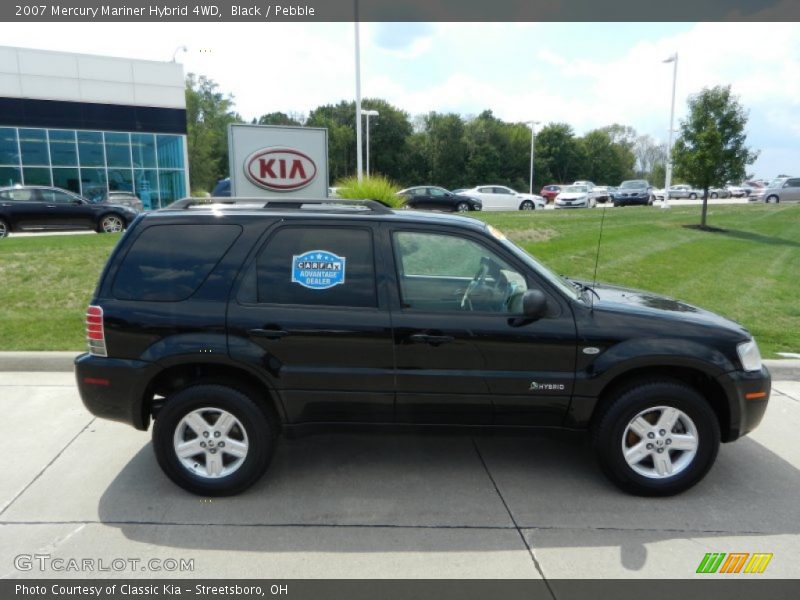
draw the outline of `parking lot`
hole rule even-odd
[[[558,578],[691,578],[706,552],[767,552],[775,555],[762,577],[797,577],[800,528],[797,516],[797,493],[800,488],[800,449],[796,442],[800,419],[800,382],[777,381],[765,420],[752,436],[722,447],[717,463],[703,482],[683,495],[662,500],[625,496],[603,478],[587,445],[544,437],[474,437],[463,435],[388,435],[324,434],[282,441],[268,474],[252,489],[238,497],[212,500],[189,495],[168,481],[157,465],[146,434],[120,424],[94,419],[82,406],[70,372],[0,372],[0,403],[10,425],[3,436],[13,449],[0,485],[0,577],[191,577],[191,572],[110,571],[95,573],[17,570],[14,559],[21,554],[45,554],[55,558],[194,559],[194,569],[205,577]]]

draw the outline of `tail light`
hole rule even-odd
[[[86,334],[88,346],[90,354],[98,356],[106,357],[107,353],[104,330],[103,317],[103,309],[99,306],[88,306],[86,314]]]

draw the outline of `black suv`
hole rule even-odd
[[[86,316],[89,352],[76,358],[76,377],[82,399],[92,413],[145,430],[154,417],[153,441],[158,462],[172,481],[193,492],[208,495],[236,494],[254,483],[266,469],[279,433],[306,431],[322,426],[449,426],[502,429],[543,428],[589,432],[601,465],[611,480],[626,491],[644,495],[670,495],[698,483],[714,462],[720,442],[734,441],[761,421],[769,398],[771,380],[752,337],[743,327],[702,309],[650,293],[560,278],[482,221],[458,216],[392,210],[374,201],[213,199],[186,199],[137,219],[115,248],[103,272]]]

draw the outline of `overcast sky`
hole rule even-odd
[[[568,121],[579,135],[590,129],[618,122],[665,141],[669,122],[672,65],[661,62],[674,52],[679,52],[675,126],[685,113],[687,97],[707,86],[730,84],[750,113],[748,142],[762,153],[752,170],[759,177],[800,173],[800,23],[779,23],[581,24],[362,23],[361,28],[362,70],[362,96],[383,98],[414,116],[434,110],[474,115],[487,108],[508,121]],[[177,46],[186,44],[188,51],[177,56],[187,71],[206,75],[235,96],[236,109],[247,119],[274,111],[307,113],[318,105],[354,98],[354,27],[352,23],[289,24],[265,23],[90,23],[84,24],[22,23],[4,26],[2,45],[170,61]]]

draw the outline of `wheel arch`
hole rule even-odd
[[[156,418],[158,412],[168,400],[169,395],[194,385],[214,383],[230,386],[252,397],[261,406],[268,411],[281,423],[286,422],[286,415],[277,393],[270,385],[261,378],[248,370],[234,365],[215,362],[185,362],[171,365],[158,373],[147,386],[141,408],[143,422],[148,423],[150,418]]]
[[[724,389],[716,378],[699,368],[686,366],[647,365],[637,367],[618,373],[605,384],[600,392],[590,420],[589,427],[593,428],[599,416],[603,413],[603,409],[609,404],[620,394],[639,385],[649,383],[656,379],[661,380],[680,382],[694,389],[706,399],[718,419],[723,442],[728,441],[732,437],[731,432],[732,418],[731,407]]]

